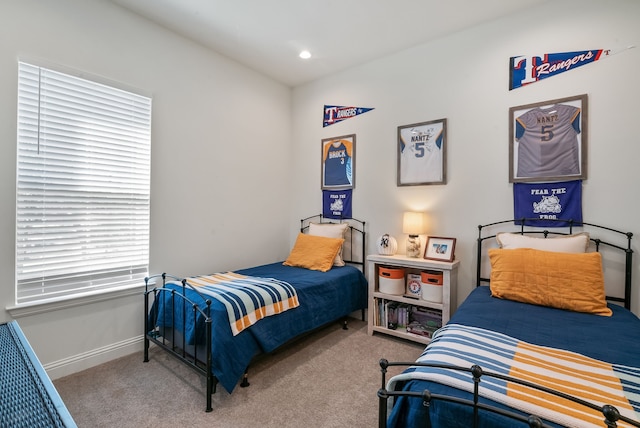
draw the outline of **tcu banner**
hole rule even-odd
[[[323,190],[323,218],[340,219],[352,218],[352,189],[346,189],[348,190],[335,191]]]
[[[325,105],[323,112],[323,128],[331,125],[356,116],[367,112],[374,109],[372,108],[355,107],[345,106]]]
[[[602,55],[607,56],[612,54],[611,50],[598,49],[594,50],[558,53],[547,53],[539,55],[523,56],[510,57],[509,82],[509,91],[564,72],[596,61],[601,59]]]
[[[514,183],[513,187],[514,195],[514,218],[517,224],[522,224],[517,220],[522,218],[549,219],[559,219],[574,220],[574,222],[582,222],[581,194],[582,186],[582,179],[564,182],[552,183]],[[555,221],[543,222],[537,221],[535,226],[550,227],[565,227],[569,223]],[[525,226],[529,224],[525,220]]]

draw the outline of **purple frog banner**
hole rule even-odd
[[[333,219],[345,219],[352,218],[352,189],[348,189],[339,191],[323,190],[323,217]]]
[[[517,224],[523,223],[518,219],[538,219],[534,225],[544,227],[568,227],[568,222],[560,222],[555,220],[572,220],[576,223],[582,223],[582,179],[564,182],[546,183],[514,183],[513,187],[514,197],[514,218]]]

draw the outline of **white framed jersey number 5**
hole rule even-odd
[[[446,184],[446,119],[439,119],[433,121],[417,123],[398,127],[397,168],[397,186],[403,186],[437,184]]]

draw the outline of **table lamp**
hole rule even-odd
[[[403,218],[403,232],[409,235],[407,242],[406,253],[407,257],[413,257],[415,258],[420,257],[421,251],[421,244],[419,235],[426,233],[426,222],[424,213],[418,212],[405,212]]]

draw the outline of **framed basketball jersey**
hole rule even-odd
[[[321,178],[322,188],[326,190],[351,189],[355,188],[355,146],[356,136],[354,134],[321,140],[322,142],[322,174]]]

